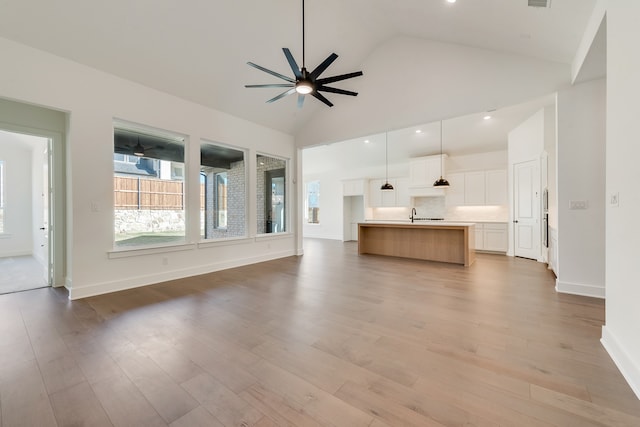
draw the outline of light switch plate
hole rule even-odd
[[[619,193],[617,192],[610,195],[610,206],[615,207],[619,207]]]

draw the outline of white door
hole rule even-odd
[[[537,160],[514,164],[514,255],[520,257],[528,258],[537,260],[540,256],[540,230],[539,225],[540,221],[539,204],[540,185],[539,180],[539,169]]]

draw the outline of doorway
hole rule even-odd
[[[53,138],[26,131],[4,130],[0,129],[0,271],[0,294],[15,292],[51,286],[53,282],[53,266],[51,226],[53,223],[51,205],[52,186],[51,171]]]
[[[514,164],[514,170],[513,174],[514,180],[514,255],[518,257],[540,260],[541,254],[540,211],[539,197],[540,195],[540,178],[539,163],[535,160]]]

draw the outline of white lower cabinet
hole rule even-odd
[[[475,223],[475,248],[480,251],[503,252],[507,252],[508,246],[508,238],[507,223]]]
[[[483,224],[477,223],[475,225],[475,249],[478,250],[483,250],[484,246],[483,229]]]

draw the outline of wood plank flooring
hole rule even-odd
[[[71,302],[64,290],[44,289],[0,296],[0,427],[25,426],[370,426],[640,426],[640,403],[599,343],[605,308],[601,300],[555,293],[553,276],[542,263],[481,253],[472,267],[364,255],[358,257],[356,244],[307,239],[303,255]]]

